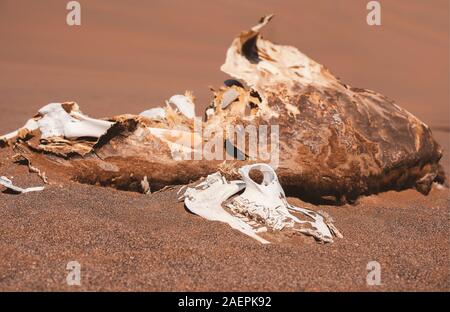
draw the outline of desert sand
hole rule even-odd
[[[79,103],[84,112],[94,117],[138,112],[160,105],[173,94],[192,90],[197,97],[197,113],[201,114],[211,97],[208,86],[220,86],[227,76],[218,70],[225,57],[225,51],[236,34],[254,24],[261,15],[274,12],[277,20],[263,32],[271,41],[295,46],[353,86],[372,89],[387,95],[429,125],[444,150],[443,167],[450,173],[449,1],[396,0],[382,3],[382,27],[369,27],[366,22],[366,1],[255,1],[107,1],[82,1],[82,26],[70,27],[65,24],[66,12],[64,1],[43,1],[5,0],[0,2],[0,108],[0,134],[19,128],[41,106],[51,102],[71,100]],[[209,222],[187,212],[181,203],[177,202],[176,190],[147,195],[72,183],[66,186],[50,185],[44,192],[19,195],[0,192],[0,290],[170,290],[270,290],[274,291],[361,290],[377,291],[450,290],[449,259],[449,189],[435,187],[427,197],[413,190],[389,192],[362,198],[354,205],[332,206],[315,206],[295,198],[288,199],[294,204],[330,213],[344,237],[331,244],[318,244],[312,238],[296,236],[264,246],[223,224]],[[0,174],[12,178],[21,186],[41,185],[41,180],[25,167],[12,167],[8,153],[0,152]],[[82,286],[66,286],[66,264],[74,259],[82,265]],[[366,282],[368,261],[378,261],[381,265],[381,286],[368,286]]]

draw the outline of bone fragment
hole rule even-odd
[[[4,176],[1,176],[0,179],[0,185],[2,185],[8,189],[13,191],[17,193],[25,193],[32,192],[43,191],[44,189],[44,187],[36,187],[22,188],[14,185],[11,180]]]
[[[228,224],[232,227],[264,244],[270,243],[268,241],[258,236],[253,228],[243,221],[224,210],[222,204],[226,199],[240,191],[245,185],[239,181],[233,181],[229,182],[218,172],[207,177],[206,180],[194,187],[188,187],[184,193],[185,205],[190,211],[208,220],[223,222]]]

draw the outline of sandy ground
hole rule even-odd
[[[65,1],[0,0],[0,134],[16,129],[41,106],[53,101],[76,100],[86,114],[99,117],[123,113],[136,113],[161,104],[173,94],[192,89],[198,98],[198,114],[210,99],[209,85],[218,86],[228,77],[219,71],[229,43],[238,32],[254,24],[261,15],[272,12],[278,16],[263,34],[273,41],[293,45],[323,64],[349,84],[382,92],[430,125],[437,140],[445,148],[444,167],[450,173],[449,52],[449,1],[398,0],[382,3],[382,27],[370,27],[365,23],[367,1],[312,1],[199,1],[82,1],[82,27],[70,27],[65,24]],[[0,192],[0,290],[377,290],[450,290],[449,261],[449,190],[434,189],[426,198],[415,191],[391,192],[360,199],[356,205],[335,207],[310,205],[292,197],[292,203],[330,212],[345,237],[330,245],[321,245],[306,237],[294,237],[269,246],[263,246],[222,224],[207,222],[185,211],[172,191],[148,196],[71,183],[65,189],[53,184],[45,192],[16,196]],[[65,282],[67,261],[76,260],[82,265],[82,287],[68,287]],[[367,262],[377,260],[382,267],[382,286],[366,286]],[[23,167],[22,172],[6,172],[0,174],[15,176],[22,185],[40,182]],[[0,166],[9,160],[0,158]]]
[[[358,206],[318,207],[334,216],[336,225],[345,236],[332,244],[319,245],[312,238],[299,236],[266,246],[233,230],[225,224],[208,222],[185,211],[182,203],[177,203],[174,191],[147,196],[75,184],[63,189],[52,187],[43,192],[9,197],[0,203],[0,216],[2,223],[0,230],[0,286],[2,290],[193,290],[237,291],[244,290],[300,291],[307,290],[449,290],[449,260],[448,191],[433,190],[427,198],[414,191],[398,193],[391,192],[362,199]],[[65,265],[74,259],[81,264],[82,286],[67,287]],[[378,261],[381,266],[381,286],[366,286],[366,266],[369,261]],[[291,199],[291,203],[317,209],[296,199]]]

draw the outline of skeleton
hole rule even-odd
[[[274,231],[280,231],[284,229],[290,229],[314,237],[321,242],[333,242],[333,236],[342,237],[340,233],[334,226],[329,218],[310,210],[293,206],[288,203],[285,195],[274,170],[268,164],[252,164],[238,169],[243,181],[233,181],[229,182],[218,172],[208,176],[205,180],[193,187],[188,187],[180,199],[184,199],[186,207],[192,212],[208,220],[223,222],[251,237],[263,243],[269,243],[256,234],[263,231],[268,227]],[[249,175],[251,170],[258,170],[263,173],[264,178],[261,184],[255,182]],[[301,220],[299,216],[295,216],[290,212],[299,213],[308,220]],[[229,199],[243,189],[245,189],[242,194]],[[228,207],[232,213],[226,211],[223,206]]]
[[[184,95],[175,95],[171,97],[167,103],[167,105],[173,105],[177,108],[179,112],[189,119],[193,119],[195,116],[195,108],[194,99],[191,93],[189,92],[188,92]]]
[[[439,163],[442,156],[442,149],[433,138],[430,128],[417,118],[382,95],[369,90],[350,87],[331,74],[327,69],[293,47],[274,44],[262,38],[260,32],[273,16],[266,16],[255,26],[233,40],[221,69],[234,78],[226,81],[225,86],[215,91],[212,102],[205,112],[206,120],[201,124],[202,128],[214,131],[237,125],[257,127],[279,125],[279,166],[275,171],[286,194],[313,201],[319,201],[330,198],[340,203],[353,202],[358,196],[376,193],[392,189],[397,190],[414,187],[425,195],[429,192],[434,182],[443,183],[445,178]],[[91,118],[81,113],[77,104],[72,102],[50,104],[44,107],[20,129],[0,137],[0,143],[13,149],[46,174],[49,181],[63,182],[70,180],[119,188],[134,191],[145,191],[147,183],[156,191],[168,185],[185,184],[217,171],[223,159],[193,159],[186,156],[198,153],[208,140],[195,130],[195,99],[189,91],[182,95],[174,95],[166,102],[166,106],[145,111],[138,115],[127,114],[100,119]],[[235,179],[234,170],[243,166],[267,161],[247,149],[227,146],[226,152],[244,156],[226,160],[230,172],[225,174],[226,179]],[[259,140],[265,150],[272,150],[273,142]],[[225,137],[221,143],[229,143],[229,138]]]

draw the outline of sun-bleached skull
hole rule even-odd
[[[192,212],[206,219],[224,222],[261,242],[268,242],[257,235],[259,231],[268,227],[274,231],[280,231],[286,228],[315,237],[318,241],[333,242],[333,236],[343,237],[332,223],[329,217],[310,210],[293,206],[289,204],[275,172],[269,165],[262,163],[244,166],[238,170],[243,180],[229,182],[218,172],[208,176],[205,180],[194,187],[188,187],[183,196],[187,208]],[[261,184],[255,182],[250,176],[251,170],[258,170],[263,174],[264,178]],[[233,197],[232,196],[245,188],[244,192],[240,195]],[[308,220],[304,220],[290,212],[297,213]],[[224,209],[224,206],[230,209],[231,213]]]
[[[208,220],[224,222],[228,224],[233,228],[265,244],[270,242],[258,236],[254,228],[237,217],[229,213],[222,207],[222,203],[226,201],[231,196],[237,193],[245,187],[245,184],[241,181],[232,181],[228,182],[219,172],[207,176],[207,177],[204,181],[194,187],[188,187],[182,197],[187,208],[192,212]]]
[[[167,118],[168,114],[167,110],[174,110],[178,114],[182,115],[188,119],[193,119],[195,116],[195,109],[194,98],[190,92],[186,92],[185,96],[180,94],[174,95],[166,102],[167,106],[166,108],[158,107],[149,109],[142,112],[138,115],[151,119],[156,120],[162,120]]]
[[[284,192],[279,182],[275,171],[267,164],[262,163],[244,166],[238,170],[245,184],[245,191],[240,195],[232,199],[227,205],[232,211],[246,216],[255,221],[263,224],[274,230],[281,230],[289,228],[302,233],[310,235],[321,241],[328,242],[332,242],[333,234],[340,237],[340,233],[321,214],[307,209],[294,207],[288,203]],[[255,182],[250,176],[251,170],[257,170],[263,174],[263,181],[260,183]],[[295,212],[299,212],[307,220],[302,220],[299,216],[293,215],[290,211]]]

